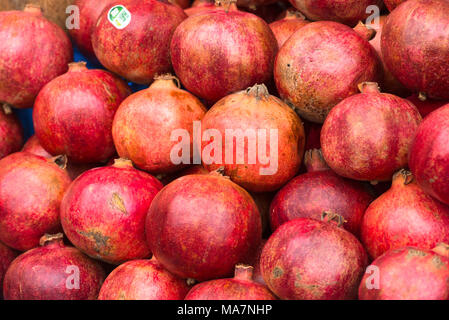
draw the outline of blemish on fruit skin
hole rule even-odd
[[[110,201],[110,203],[112,207],[117,209],[123,213],[126,214],[128,214],[123,200],[119,194],[115,192],[114,192]]]
[[[97,231],[91,231],[87,232],[81,231],[77,231],[79,234],[90,239],[94,241],[95,245],[94,246],[94,250],[102,255],[109,255],[111,250],[111,249],[108,244],[108,240],[111,238],[107,236],[104,236],[101,232]]]
[[[278,278],[280,278],[284,273],[283,269],[282,269],[279,267],[275,267],[273,271],[273,275],[275,279]]]

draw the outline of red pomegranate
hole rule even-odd
[[[121,157],[131,159],[136,166],[144,170],[154,173],[169,173],[181,169],[192,162],[193,154],[194,121],[199,123],[205,114],[206,110],[199,100],[187,91],[180,89],[179,80],[171,75],[157,76],[155,82],[147,89],[138,92],[132,95],[121,104],[114,119],[112,132],[117,152]],[[178,133],[182,141],[179,141]],[[177,81],[177,87],[174,82]]]
[[[23,143],[23,130],[21,125],[19,121],[12,111],[10,107],[6,104],[0,105],[0,159],[14,152],[19,151]]]
[[[274,70],[274,76],[277,88],[281,97],[294,108],[301,116],[310,121],[318,123],[322,123],[331,109],[342,100],[357,93],[357,85],[362,81],[373,81],[381,77],[381,63],[373,47],[359,33],[367,37],[369,30],[365,27],[358,26],[357,32],[346,26],[335,22],[321,21],[308,24],[292,35],[281,48],[276,59]]]
[[[419,91],[431,98],[438,99],[449,99],[449,68],[447,62],[449,58],[449,15],[449,0],[410,0],[405,2],[390,14],[383,28],[381,43],[382,54],[385,64],[391,72],[404,86],[413,91]]]
[[[40,237],[47,233],[57,232],[61,230],[59,212],[61,200],[71,181],[66,171],[59,167],[56,163],[60,163],[61,167],[65,167],[64,161],[59,157],[47,159],[24,152],[16,152],[0,160],[0,240],[10,247],[21,251],[25,251],[38,246]]]
[[[406,98],[415,105],[423,118],[424,118],[432,112],[447,104],[449,104],[449,100],[443,101],[439,100],[435,100],[429,99],[422,95],[416,93]]]
[[[46,83],[67,71],[67,65],[73,58],[72,46],[68,37],[60,27],[44,18],[39,6],[28,4],[23,11],[0,11],[0,103],[5,102],[19,108],[27,108],[32,107],[37,94]],[[39,48],[37,53],[36,48]]]
[[[422,119],[417,109],[409,101],[390,94],[380,93],[377,83],[360,83],[360,93],[344,100],[331,110],[323,125],[321,133],[321,143],[324,158],[329,166],[339,175],[356,180],[373,181],[388,181],[397,170],[407,166],[408,153],[417,129]]]
[[[323,158],[320,150],[315,149],[306,151],[305,162],[308,172],[298,176],[293,179],[277,193],[271,204],[270,211],[270,220],[271,228],[274,232],[282,223],[298,218],[307,218],[320,219],[323,212],[333,212],[343,217],[347,221],[344,225],[345,229],[357,236],[360,234],[360,228],[364,212],[368,206],[374,199],[371,191],[362,183],[343,178],[334,173],[326,164]]]
[[[392,11],[398,6],[402,3],[408,0],[384,0],[384,2],[386,6],[390,12]]]
[[[16,253],[11,249],[5,245],[0,242],[0,300],[3,296],[3,279],[6,272],[9,266],[16,256]]]
[[[410,150],[409,159],[409,166],[421,188],[427,193],[449,206],[449,103],[430,114],[419,127]]]
[[[299,117],[286,104],[276,97],[269,94],[265,85],[256,85],[245,90],[230,95],[217,102],[206,114],[202,121],[202,155],[203,165],[211,171],[224,166],[224,174],[249,191],[258,192],[274,191],[282,186],[298,172],[304,151],[305,136],[303,126]]]
[[[235,268],[235,273],[234,278],[220,279],[203,282],[196,285],[190,290],[185,299],[186,300],[276,300],[276,297],[263,285],[253,281],[253,267],[246,265],[238,264]]]
[[[159,262],[169,271],[183,278],[192,278],[200,281],[229,276],[237,263],[245,261],[259,245],[261,240],[261,220],[256,204],[246,191],[228,179],[216,174],[202,175],[196,174],[182,177],[167,185],[154,199],[147,215],[146,228],[147,241],[152,252]]]
[[[156,74],[169,72],[171,68],[169,53],[170,40],[176,27],[187,17],[180,7],[159,1],[153,0],[142,1],[138,0],[122,0],[119,4],[129,12],[129,23],[118,27],[110,21],[111,10],[104,10],[99,18],[92,36],[92,44],[98,60],[109,70],[135,83],[146,84],[151,82]]]
[[[53,155],[66,154],[71,162],[82,163],[105,162],[116,153],[111,132],[113,117],[120,104],[131,92],[128,86],[122,80],[103,70],[88,70],[84,62],[79,63],[71,63],[67,73],[53,80],[43,88],[36,100],[33,115],[33,121],[36,134],[43,148]]]
[[[189,290],[186,281],[172,274],[166,270],[154,258],[150,260],[134,260],[126,262],[122,264],[112,271],[106,279],[100,291],[98,299],[101,300],[183,300]]]
[[[269,25],[274,34],[276,38],[278,43],[278,47],[281,48],[284,43],[289,39],[291,35],[309,23],[306,19],[304,15],[298,11],[292,9],[288,9],[285,18],[273,22]]]
[[[36,135],[32,135],[27,141],[24,145],[21,151],[29,153],[46,158],[51,158],[52,156],[49,152],[44,149],[40,143]]]
[[[133,259],[147,258],[150,254],[144,234],[145,220],[148,209],[155,196],[163,186],[157,179],[146,173],[133,168],[130,160],[118,159],[114,165],[90,170],[84,173],[71,184],[62,201],[61,208],[61,222],[65,233],[70,241],[78,248],[89,256],[111,263],[116,264]]]
[[[412,174],[404,169],[394,175],[391,189],[372,202],[366,211],[362,223],[361,238],[368,253],[374,260],[388,250],[408,246],[414,246],[425,249],[430,249],[440,242],[449,242],[449,207],[435,200],[424,192],[417,184]]]
[[[252,14],[238,10],[235,3],[225,3],[225,10],[218,10],[191,16],[178,26],[172,38],[170,50],[174,70],[187,90],[204,99],[211,104],[231,93],[244,89],[257,83],[269,82],[272,76],[273,64],[277,49],[277,42],[269,26],[260,18]]]
[[[267,241],[266,239],[262,239],[262,240],[258,248],[253,254],[253,255],[249,260],[245,261],[248,265],[254,266],[253,269],[254,267],[252,274],[252,279],[253,281],[263,285],[266,286],[266,284],[263,278],[261,271],[260,265],[260,261],[263,249]]]
[[[217,5],[217,7],[214,2],[215,1],[209,0],[195,0],[192,5],[192,6],[184,10],[185,14],[188,16],[210,12],[211,11],[223,9],[223,7]]]
[[[295,300],[333,300],[352,299],[356,298],[358,287],[367,263],[367,256],[360,242],[350,233],[339,227],[343,219],[335,215],[326,217],[324,221],[306,218],[300,218],[289,221],[278,228],[268,240],[262,252],[261,261],[261,269],[263,277],[268,286],[281,299]],[[333,219],[339,220],[338,226],[334,223]]]
[[[448,246],[444,244],[439,244],[434,250],[430,250],[414,247],[405,247],[388,251],[373,262],[367,269],[359,288],[359,300],[449,300],[449,259],[447,255],[440,255],[441,249],[447,254]]]
[[[83,254],[77,249],[73,247],[65,246],[62,239],[63,235],[60,233],[55,235],[44,235],[40,240],[41,247],[35,248],[24,253],[15,259],[11,264],[5,275],[3,291],[5,300],[96,300],[105,276],[105,272],[99,264]]]

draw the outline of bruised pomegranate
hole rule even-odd
[[[359,85],[361,93],[344,100],[331,110],[323,125],[321,133],[321,143],[324,158],[329,166],[339,175],[356,180],[373,181],[384,181],[391,180],[392,175],[399,169],[407,166],[407,159],[409,150],[417,129],[422,119],[418,111],[409,101],[390,94],[380,93],[377,83],[363,83]]]
[[[3,286],[3,279],[6,272],[9,266],[16,256],[16,253],[11,249],[5,245],[0,242],[0,299],[2,298]]]
[[[392,11],[398,6],[402,3],[408,0],[384,0],[384,2],[387,8],[390,12]]]
[[[356,298],[358,287],[367,263],[367,256],[360,242],[350,233],[334,224],[333,219],[337,217],[342,223],[342,218],[337,216],[328,217],[323,221],[306,218],[299,218],[288,222],[279,227],[268,240],[262,252],[261,261],[261,270],[265,281],[270,289],[281,299],[318,300],[331,300],[352,299]]]
[[[381,43],[382,53],[384,61],[390,71],[404,86],[413,91],[425,93],[429,98],[442,99],[449,99],[449,69],[447,63],[449,59],[449,15],[449,0],[411,0],[405,2],[390,14],[383,28]]]
[[[371,257],[375,259],[387,251],[405,246],[414,246],[425,249],[430,249],[440,242],[449,242],[449,207],[435,200],[424,192],[418,185],[410,172],[402,170],[394,175],[391,189],[372,202],[366,211],[362,223],[361,238],[367,251]]]
[[[308,172],[298,176],[293,179],[277,193],[271,204],[270,211],[270,220],[271,228],[274,232],[282,223],[298,218],[307,218],[320,219],[323,212],[333,212],[343,217],[346,221],[344,228],[358,237],[363,215],[368,206],[374,199],[368,188],[360,182],[353,181],[340,177],[327,167],[320,150],[307,150],[305,157],[305,162]]]
[[[244,89],[257,83],[267,82],[271,79],[274,59],[277,52],[277,42],[269,26],[260,18],[252,14],[238,10],[234,3],[227,3],[224,10],[217,10],[191,16],[178,26],[172,38],[170,50],[174,70],[187,90],[204,99],[210,104],[217,101],[230,93]]]
[[[38,93],[44,85],[54,78],[66,72],[68,63],[73,59],[72,47],[69,39],[63,30],[55,24],[44,18],[39,6],[28,4],[23,11],[0,11],[0,103],[5,102],[19,108],[31,108]]]
[[[381,74],[381,64],[373,47],[359,33],[367,37],[369,29],[358,27],[357,32],[346,26],[335,22],[321,21],[308,24],[292,35],[279,50],[274,69],[274,77],[280,96],[296,110],[302,116],[311,122],[322,123],[331,109],[342,100],[357,93],[357,85],[362,81],[373,81],[379,78]]]
[[[62,201],[61,208],[61,222],[65,233],[70,241],[78,248],[89,256],[111,263],[117,264],[128,260],[148,257],[150,253],[144,234],[145,218],[149,207],[155,196],[163,186],[157,179],[146,173],[134,169],[129,160],[119,159],[111,166],[93,169],[84,173],[71,184]]]
[[[290,9],[288,9],[285,18],[273,22],[269,25],[275,36],[278,43],[278,47],[281,48],[284,43],[289,39],[291,35],[309,23],[306,19],[304,15],[298,11]]]
[[[261,240],[261,220],[256,204],[246,191],[228,179],[214,173],[207,175],[190,175],[179,178],[168,185],[155,197],[148,212],[146,223],[146,234],[149,247],[159,262],[169,271],[183,278],[192,278],[200,281],[228,276],[232,273],[235,265],[249,257],[259,245]]]
[[[100,265],[83,254],[77,249],[73,247],[65,246],[62,239],[63,235],[60,233],[55,235],[44,235],[40,240],[41,247],[35,248],[24,253],[15,259],[11,264],[5,275],[3,291],[5,300],[95,300],[105,277],[104,271]]]
[[[48,159],[23,152],[16,152],[0,160],[0,241],[12,248],[23,251],[36,247],[39,243],[40,237],[47,233],[57,232],[61,230],[59,212],[61,200],[71,181],[67,173],[54,162],[60,161],[60,157]],[[62,168],[66,165],[61,163]]]
[[[423,118],[424,118],[432,112],[447,104],[449,104],[449,100],[444,101],[438,100],[434,100],[426,98],[426,97],[419,94],[413,94],[407,98],[418,110]]]
[[[23,130],[21,125],[17,117],[13,114],[11,109],[8,105],[4,104],[3,107],[0,102],[0,159],[14,152],[19,151],[23,143]]]
[[[169,53],[170,41],[175,28],[187,17],[180,7],[154,0],[143,1],[139,0],[124,0],[118,3],[129,11],[130,21],[128,25],[117,28],[109,19],[111,14],[110,10],[104,10],[99,18],[92,36],[92,44],[98,60],[109,70],[133,82],[141,84],[147,84],[151,82],[156,74],[169,72],[171,68]]]
[[[449,206],[449,103],[429,115],[419,127],[410,150],[409,161],[410,168],[416,178],[417,182],[424,191]]]
[[[246,265],[238,264],[235,268],[235,273],[234,278],[212,280],[200,283],[194,286],[187,295],[185,300],[276,300],[276,298],[265,286],[253,281],[253,267]]]
[[[100,291],[98,299],[101,300],[183,300],[189,290],[186,281],[172,274],[166,270],[154,258],[150,260],[134,260],[123,263],[111,272],[106,279]]]
[[[435,249],[431,250],[414,247],[405,247],[388,251],[383,255],[376,259],[367,269],[359,288],[359,300],[449,300],[449,259],[447,255],[448,246],[444,244],[439,244]],[[441,255],[441,249],[445,255]]]
[[[43,88],[36,100],[33,115],[33,121],[37,137],[43,148],[53,155],[66,154],[71,162],[79,163],[105,162],[116,153],[111,132],[113,117],[120,104],[130,93],[130,89],[122,80],[103,70],[88,70],[84,62],[79,63],[71,63],[67,73],[53,80]]]
[[[217,102],[206,114],[202,121],[202,155],[203,165],[212,171],[224,166],[224,174],[249,191],[260,192],[273,191],[281,187],[298,172],[303,155],[305,139],[303,126],[299,117],[284,103],[279,99],[269,94],[267,88],[263,85],[256,85],[245,90],[230,95]]]

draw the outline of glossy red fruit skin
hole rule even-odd
[[[5,102],[17,108],[27,108],[32,107],[37,94],[46,83],[67,71],[67,65],[73,58],[72,46],[68,37],[60,27],[44,18],[39,8],[33,5],[28,5],[24,11],[6,11],[0,12],[0,23],[1,27],[0,34],[0,102]],[[39,54],[36,54],[35,48],[39,48]]]
[[[424,99],[417,94],[412,95],[406,98],[415,105],[423,118],[424,118],[432,112],[447,104],[449,104],[449,100],[444,101],[428,99]]]
[[[409,246],[388,251],[373,262],[370,267],[373,271],[367,272],[361,282],[359,289],[359,300],[449,300],[449,258],[440,255],[430,250]],[[379,276],[377,280],[378,288],[373,288],[373,272],[378,272]]]
[[[90,70],[85,67],[85,63],[72,63],[67,73],[53,80],[44,87],[36,99],[33,115],[33,121],[36,134],[43,148],[53,155],[66,154],[70,162],[79,163],[105,162],[116,153],[111,131],[114,115],[120,104],[131,92],[128,86],[122,80],[106,71],[102,70]]]
[[[429,98],[440,99],[449,99],[449,67],[447,63],[449,59],[449,39],[448,35],[449,25],[449,18],[447,14],[449,10],[449,2],[445,0],[411,0],[405,2],[390,14],[384,26],[381,41],[381,48],[384,61],[391,73],[406,87],[415,92],[424,92]]]
[[[12,250],[12,249],[1,243],[0,244],[0,299],[2,299],[3,295],[3,279],[6,272],[8,268],[11,263],[16,257],[17,256],[16,252]]]
[[[344,100],[331,110],[323,125],[321,133],[321,144],[324,158],[329,166],[339,175],[356,180],[371,181],[389,181],[396,171],[407,166],[409,150],[418,127],[422,119],[417,109],[409,101],[390,94],[380,93],[376,83],[363,83],[361,87],[361,93],[350,97]]]
[[[7,106],[2,107],[0,102],[0,159],[14,152],[19,151],[23,143],[23,129],[18,119],[12,112],[11,108]]]
[[[42,243],[40,247],[29,250],[18,257],[12,262],[6,273],[4,280],[4,287],[3,291],[5,300],[95,300],[105,277],[104,271],[98,263],[84,255],[77,249],[73,247],[65,246],[62,240],[62,234],[58,234],[59,239],[55,239],[51,240],[48,235],[46,242]],[[80,286],[76,290],[76,284]]]
[[[297,113],[307,120],[318,123],[322,123],[331,109],[344,99],[357,93],[357,85],[364,81],[376,81],[382,74],[381,63],[373,47],[354,30],[342,24],[329,21],[321,21],[308,24],[289,38],[280,49],[275,61],[274,74],[275,83],[281,98],[294,107]]]
[[[151,83],[155,75],[170,72],[171,66],[169,52],[170,41],[176,27],[187,17],[180,7],[154,0],[125,0],[120,3],[131,13],[131,23],[122,30],[117,29],[108,19],[108,10],[104,10],[100,16],[92,36],[92,44],[98,60],[109,70],[135,83],[144,84]]]
[[[392,11],[398,6],[402,3],[408,0],[384,0],[384,3],[389,11],[391,12]]]
[[[89,170],[76,179],[71,185],[64,196],[61,206],[61,222],[65,233],[70,241],[83,252],[91,257],[115,264],[129,260],[146,258],[151,254],[146,242],[144,232],[146,215],[149,207],[155,196],[163,186],[157,179],[146,173],[133,168],[129,160],[117,160],[115,164],[111,166]]]
[[[409,165],[419,185],[424,191],[449,206],[449,103],[428,115],[418,129],[409,154]]]
[[[176,130],[188,130],[191,146],[193,146],[193,127],[194,121],[200,121],[206,113],[206,109],[198,99],[188,92],[177,87],[172,80],[178,80],[172,76],[168,76],[158,77],[148,89],[140,91],[132,95],[121,104],[114,119],[112,132],[117,152],[121,157],[130,159],[138,168],[154,173],[170,173],[184,168],[185,164],[181,163],[177,164],[173,161],[171,153],[179,142],[171,139],[172,133]],[[190,150],[190,160],[194,154]]]
[[[268,240],[262,252],[261,261],[261,270],[265,281],[270,289],[279,297],[286,300],[332,300],[355,299],[357,295],[357,289],[367,264],[367,256],[361,244],[352,234],[337,226],[332,222],[327,222],[306,218],[299,218],[288,222],[279,227]]]
[[[319,220],[323,212],[333,212],[343,217],[346,221],[344,228],[358,237],[364,212],[370,203],[374,200],[373,196],[368,187],[359,182],[340,177],[329,168],[324,166],[315,168],[314,166],[325,165],[320,150],[309,150],[306,154],[305,159],[308,172],[294,178],[277,193],[270,206],[270,224],[273,232],[282,224],[288,221],[298,218],[310,218]]]
[[[212,280],[200,283],[196,285],[190,290],[185,299],[186,300],[276,300],[276,297],[268,290],[266,286],[260,284],[252,280],[253,272],[253,267],[244,265],[237,265],[234,278]]]
[[[189,290],[186,280],[181,279],[164,269],[162,265],[154,259],[148,260],[134,260],[123,263],[111,272],[106,279],[100,291],[98,299],[101,300],[183,300]]]
[[[430,249],[440,242],[449,242],[449,207],[441,203],[425,193],[417,184],[410,172],[401,169],[394,177],[391,189],[372,202],[366,211],[362,222],[361,239],[369,255],[374,259],[378,257],[387,251],[405,246],[415,246],[425,249]]]
[[[276,38],[278,43],[278,47],[281,48],[284,43],[289,39],[291,35],[301,28],[309,23],[303,15],[298,11],[292,10],[288,10],[285,18],[273,22],[269,24],[270,27],[274,34]]]
[[[24,152],[16,152],[0,160],[0,241],[12,248],[20,251],[24,251],[38,246],[40,237],[47,233],[54,233],[61,230],[59,212],[61,200],[71,181],[67,173],[50,160]]]
[[[156,259],[169,271],[183,278],[191,278],[201,281],[228,276],[233,272],[234,265],[247,259],[258,246],[261,240],[261,220],[256,204],[246,191],[228,179],[213,174],[208,175],[191,175],[182,177],[167,185],[154,199],[147,214],[146,229],[147,242]]]
[[[269,26],[260,18],[250,13],[237,10],[235,4],[231,4],[228,10],[217,10],[203,14],[191,16],[178,26],[173,36],[170,47],[171,58],[175,72],[187,90],[204,99],[211,105],[228,94],[244,89],[257,83],[265,83],[270,81],[272,74],[274,60],[278,49],[276,40]]]

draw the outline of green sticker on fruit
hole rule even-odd
[[[123,29],[127,26],[128,26],[131,21],[131,13],[122,5],[116,5],[109,10],[108,15],[108,20],[113,24],[115,28],[119,29]]]

